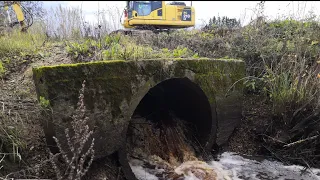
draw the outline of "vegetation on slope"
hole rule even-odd
[[[28,153],[35,143],[30,141],[26,136],[36,120],[32,121],[26,116],[18,118],[12,115],[11,109],[5,107],[8,99],[17,100],[32,99],[35,103],[34,90],[21,96],[25,86],[20,86],[13,91],[10,85],[12,80],[19,81],[21,77],[25,75],[30,64],[39,65],[57,52],[51,48],[62,47],[61,53],[66,53],[73,63],[103,60],[131,60],[180,57],[191,57],[195,58],[202,57],[243,59],[247,66],[247,77],[237,82],[246,84],[246,94],[258,94],[260,99],[266,99],[271,107],[270,116],[272,120],[262,132],[263,137],[256,137],[267,152],[284,162],[293,162],[316,167],[320,167],[318,133],[320,129],[318,123],[319,119],[320,91],[320,66],[319,62],[320,42],[320,22],[314,18],[299,20],[288,18],[281,20],[270,20],[260,17],[247,26],[241,27],[236,20],[226,18],[220,21],[212,19],[210,24],[201,30],[193,30],[189,31],[181,30],[168,34],[152,34],[130,37],[117,34],[112,36],[102,32],[95,37],[90,37],[88,33],[82,32],[79,26],[71,25],[67,27],[62,26],[56,32],[65,32],[60,36],[47,34],[42,27],[46,22],[37,21],[27,35],[16,32],[0,36],[0,70],[1,86],[0,91],[3,95],[0,99],[3,105],[0,111],[0,169],[8,171],[31,166],[37,163],[22,163],[22,166],[17,165],[27,159]],[[79,20],[77,11],[71,9],[69,13],[60,8],[57,12],[72,16],[70,19]],[[32,117],[36,117],[36,111],[39,107],[34,105],[30,108],[34,111]],[[31,76],[27,74],[28,83],[32,83]],[[280,130],[286,133],[279,135]],[[40,134],[34,141],[39,140]],[[51,64],[58,63],[51,60]],[[251,121],[259,121],[257,118]],[[10,167],[15,166],[19,168]]]

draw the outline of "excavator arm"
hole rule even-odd
[[[11,27],[12,27],[16,25],[16,24],[20,24],[21,28],[21,31],[24,32],[26,31],[28,27],[26,26],[25,21],[25,16],[23,12],[21,4],[17,1],[4,1],[5,6],[4,8],[7,12],[9,8],[9,6],[12,6],[12,8],[14,11],[18,21],[14,22],[11,22],[10,16],[8,13],[9,25]]]
[[[20,5],[21,4],[16,3],[15,2],[12,6],[16,14],[17,18],[19,22],[23,22],[25,19],[22,9]]]

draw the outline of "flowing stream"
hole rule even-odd
[[[217,161],[206,162],[195,161],[185,162],[179,166],[174,168],[175,173],[183,175],[178,178],[172,178],[170,179],[189,180],[197,180],[201,179],[220,180],[272,180],[276,179],[283,180],[320,180],[320,169],[305,169],[301,166],[294,165],[288,166],[276,161],[271,161],[267,160],[259,161],[245,158],[234,153],[229,152],[225,152],[219,156]],[[162,174],[164,174],[166,170],[164,169],[155,167],[155,168],[146,167],[142,161],[134,159],[136,160],[131,160],[130,164],[136,176],[140,180],[156,180],[169,179],[167,178],[163,178]],[[212,171],[216,173],[216,174],[210,177],[200,178],[199,174],[203,173],[205,171]]]
[[[129,163],[136,177],[140,180],[276,180],[320,180],[320,169],[305,169],[304,167],[296,165],[287,166],[280,162],[267,160],[259,160],[251,158],[246,158],[231,152],[225,152],[221,154],[214,161],[204,162],[201,157],[196,157],[194,141],[186,138],[186,132],[191,132],[184,121],[171,114],[161,119],[161,124],[156,126],[143,118],[137,118],[132,120],[132,127],[129,132],[127,140],[127,149],[130,150],[128,154]]]

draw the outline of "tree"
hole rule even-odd
[[[40,1],[21,1],[21,5],[29,11],[32,15],[34,19],[42,18],[45,14],[45,12],[43,8],[43,3]]]
[[[230,18],[226,16],[220,17],[219,15],[216,19],[215,15],[214,17],[209,19],[209,23],[202,29],[207,30],[208,30],[216,28],[225,28],[230,29],[237,28],[241,26],[240,22],[241,21],[234,18]]]

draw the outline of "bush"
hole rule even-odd
[[[135,60],[146,59],[169,58],[177,58],[188,57],[199,58],[198,53],[194,53],[186,47],[182,46],[178,46],[172,49],[165,48],[151,47],[146,44],[139,44],[136,42],[134,37],[129,37],[118,34],[113,35],[108,35],[101,40],[85,40],[81,42],[68,42],[66,49],[68,54],[71,55],[75,62],[91,61],[102,60]]]
[[[60,151],[59,155],[63,158],[66,168],[62,169],[56,161],[56,157],[52,154],[50,154],[51,158],[51,162],[55,171],[58,180],[62,180],[66,179],[71,180],[79,180],[86,174],[90,167],[93,161],[94,157],[94,138],[90,137],[94,132],[88,128],[90,127],[87,124],[89,118],[85,116],[86,109],[84,103],[84,96],[85,80],[82,85],[82,89],[80,91],[79,99],[76,111],[72,118],[73,119],[71,123],[72,127],[71,132],[69,128],[65,129],[65,134],[68,144],[67,149],[62,147],[58,139],[55,136],[54,139],[58,146]],[[87,143],[91,143],[88,149],[84,149]],[[69,156],[70,153],[72,157]]]
[[[83,58],[86,57],[90,57],[93,55],[95,46],[93,45],[95,45],[91,39],[84,41],[83,43],[71,42],[67,42],[66,49],[67,53],[76,61],[74,62],[79,62],[84,61]]]
[[[211,30],[199,31],[195,30],[189,31],[180,30],[170,33],[150,34],[147,36],[129,37],[120,35],[106,36],[99,46],[99,48],[93,47],[92,43],[89,45],[85,42],[77,47],[74,54],[83,54],[88,53],[101,54],[100,59],[93,60],[132,60],[162,58],[200,57],[242,59],[246,62],[248,75],[258,77],[259,83],[256,79],[245,82],[250,86],[269,96],[274,104],[274,115],[279,116],[288,117],[300,106],[317,93],[315,82],[315,65],[320,49],[319,43],[320,33],[320,27],[319,23],[313,20],[303,21],[299,21],[291,19],[268,21],[260,17],[256,22],[243,27],[237,25],[237,29],[221,34],[218,27],[212,27]],[[90,49],[99,49],[102,51],[91,52]],[[287,107],[285,109],[277,107]],[[288,113],[286,109],[291,109]]]

